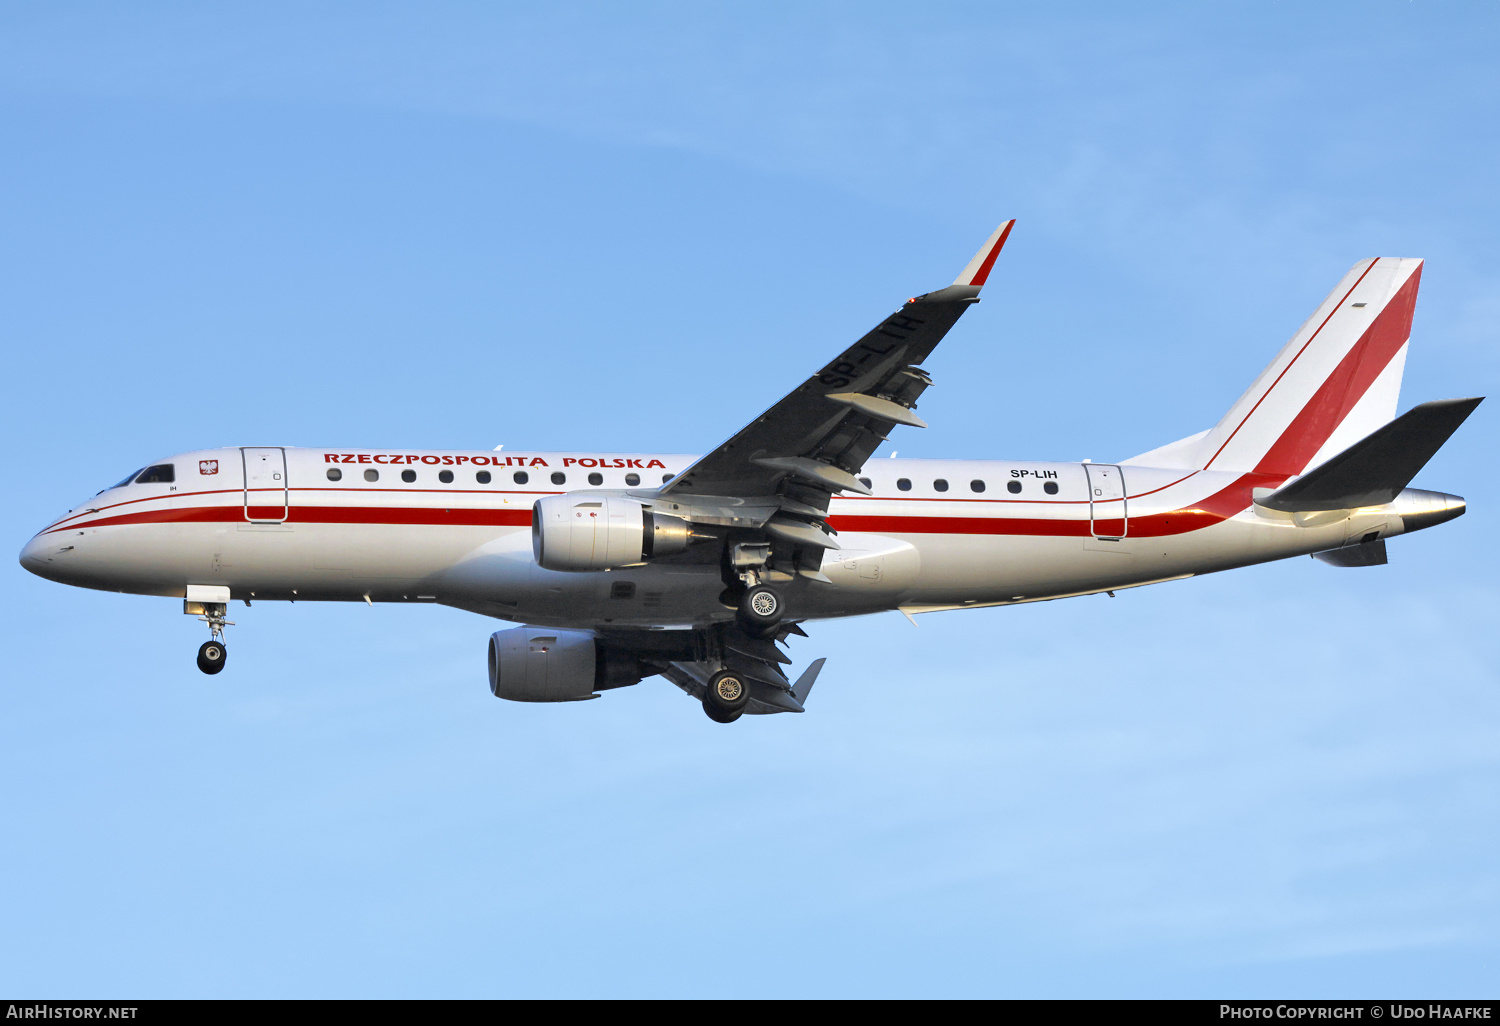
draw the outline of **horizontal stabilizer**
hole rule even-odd
[[[1308,473],[1257,501],[1263,507],[1288,512],[1357,508],[1391,503],[1480,403],[1482,397],[1426,402],[1393,420]]]
[[[1371,541],[1314,554],[1314,558],[1330,565],[1342,567],[1358,567],[1384,565],[1388,562],[1385,539],[1376,539]]]

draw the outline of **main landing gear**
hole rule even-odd
[[[735,626],[724,625],[714,636],[716,649],[708,659],[709,665],[725,666],[723,647],[737,648],[741,655],[754,660],[785,661],[775,651],[773,640],[782,634],[787,608],[782,593],[765,582],[770,575],[771,544],[763,540],[726,542],[723,552],[721,570],[725,588],[719,599],[724,605],[735,609]],[[715,722],[730,723],[740,718],[749,702],[749,681],[737,671],[723,667],[706,681],[702,701],[704,712]]]
[[[703,709],[710,719],[720,723],[732,723],[742,715],[749,698],[748,689],[742,676],[728,669],[715,674],[709,681],[703,699]]]
[[[205,674],[213,675],[223,671],[227,658],[227,648],[223,640],[223,629],[234,624],[225,618],[227,613],[227,603],[201,603],[199,619],[207,623],[211,631],[211,640],[200,646],[197,655],[197,667]]]
[[[780,592],[766,583],[770,574],[771,544],[765,541],[736,541],[726,543],[723,551],[721,571],[726,588],[721,597],[721,602],[735,609],[738,627],[751,637],[761,639],[773,636],[786,614],[786,603]]]

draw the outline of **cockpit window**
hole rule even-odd
[[[133,482],[144,470],[143,468],[129,474],[122,480],[104,490],[111,490],[123,487]]]
[[[175,467],[171,464],[150,466],[142,471],[136,479],[136,483],[173,483],[175,479]]]

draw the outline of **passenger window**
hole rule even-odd
[[[1057,482],[1051,481],[1044,482],[1044,491],[1050,495],[1055,495],[1058,493],[1059,489]]]
[[[897,488],[902,491],[907,491],[911,490],[911,480],[904,478],[897,479]]]
[[[1019,494],[1022,490],[1022,486],[1020,482],[1016,480],[1012,480],[1007,483],[1007,490],[1013,494]]]
[[[412,469],[407,469],[402,471],[401,478],[405,483],[414,483],[416,480],[416,472]]]
[[[866,477],[862,477],[858,480],[868,489],[873,489],[873,485],[871,479]]]
[[[440,482],[445,484],[452,483],[454,479],[454,473],[450,470],[444,470],[439,473],[439,478]]]
[[[379,478],[379,472],[372,468],[364,470],[364,479],[368,482],[376,482]]]
[[[945,492],[948,490],[949,484],[946,479],[936,479],[934,482],[934,487],[937,492]]]
[[[588,474],[588,483],[595,486],[602,485],[603,481],[602,475],[596,472]]]
[[[491,481],[491,475],[489,471],[479,471],[476,475],[476,481],[480,484],[489,484]]]
[[[625,481],[626,485],[632,487],[636,486],[640,484],[640,475],[633,473],[626,474]]]
[[[564,473],[560,472],[555,472],[551,474],[551,482],[555,485],[561,485],[565,483],[566,477]]]
[[[662,480],[664,484],[671,481],[675,475],[670,473],[664,474]]]
[[[985,491],[986,487],[984,480],[975,479],[970,482],[971,491],[977,493],[981,493]]]
[[[151,466],[142,471],[136,479],[136,483],[173,483],[175,479],[175,466],[170,464]]]
[[[338,468],[334,467],[327,470],[327,478],[331,481],[339,481],[342,477],[342,471]]]
[[[529,477],[528,473],[524,471],[519,471],[513,474],[513,482],[520,485],[528,484]]]

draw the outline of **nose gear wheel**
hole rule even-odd
[[[220,640],[211,640],[206,642],[199,648],[197,656],[197,666],[205,674],[216,674],[223,670],[227,657],[227,648]]]

